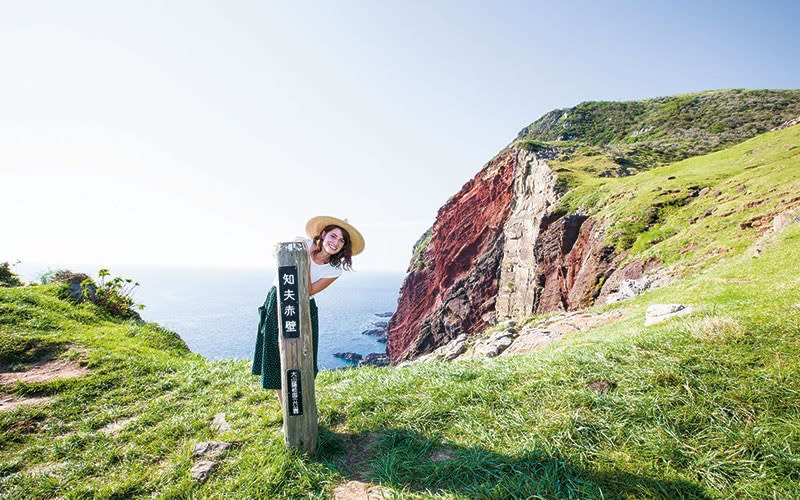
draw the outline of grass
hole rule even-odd
[[[800,207],[800,128],[796,126],[787,129],[766,133],[725,150],[650,170],[631,177],[601,178],[586,172],[584,160],[577,162],[551,162],[558,174],[572,176],[572,189],[562,198],[560,211],[574,213],[578,210],[608,222],[607,241],[619,251],[628,251],[631,258],[657,258],[666,265],[674,264],[693,271],[728,254],[735,255],[751,244],[760,229],[753,225],[769,224],[774,215],[784,210]]]
[[[621,304],[624,319],[528,355],[483,361],[422,364],[405,368],[353,369],[321,373],[317,380],[321,436],[319,456],[311,458],[283,448],[280,411],[273,395],[260,389],[246,362],[208,362],[188,352],[170,333],[150,325],[101,319],[90,306],[74,306],[58,300],[49,286],[0,290],[0,336],[6,358],[28,352],[25,342],[80,350],[91,375],[70,381],[15,385],[13,394],[53,396],[51,404],[0,414],[0,489],[9,497],[90,496],[102,498],[160,496],[327,498],[335,485],[355,477],[382,484],[387,492],[401,498],[684,498],[788,498],[800,495],[800,319],[800,278],[784,271],[786,263],[800,261],[800,227],[796,224],[774,238],[759,258],[741,256],[723,261],[702,274]],[[194,443],[217,438],[208,424],[217,412],[224,412],[233,429],[219,437],[235,445],[206,483],[197,485],[189,477]],[[649,303],[688,302],[697,308],[692,317],[643,328],[643,311]],[[587,383],[598,379],[616,382],[616,389],[603,395],[587,389]],[[117,434],[102,433],[103,426],[125,419],[133,419]]]

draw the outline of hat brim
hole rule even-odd
[[[317,216],[310,219],[306,225],[306,234],[312,239],[319,235],[326,226],[331,225],[336,225],[346,230],[350,238],[352,255],[356,255],[364,251],[365,243],[363,236],[355,227],[345,220],[329,216]]]

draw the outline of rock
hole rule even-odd
[[[796,213],[787,211],[778,215],[773,219],[772,224],[772,232],[776,233],[781,231],[787,227],[791,224],[800,221],[800,216]]]
[[[466,349],[466,345],[467,335],[462,333],[439,350],[443,359],[448,360],[452,360],[462,354]]]
[[[577,332],[584,331],[618,320],[623,314],[619,311],[609,311],[602,314],[598,314],[583,312],[564,313],[537,321],[536,323],[524,326],[511,346],[500,354],[504,356],[527,352],[543,347],[562,338],[567,335]]]
[[[374,328],[376,329],[372,329],[366,330],[361,332],[362,335],[374,336],[379,337],[381,336],[385,336],[386,332],[386,328]]]
[[[210,474],[217,464],[213,461],[204,460],[197,463],[191,470],[191,477],[196,481],[200,482],[204,482],[208,478]]]
[[[195,445],[193,452],[193,456],[200,457],[215,458],[224,455],[231,447],[231,443],[220,441],[211,441],[209,442],[201,442]]]
[[[637,296],[645,292],[655,282],[655,277],[647,275],[639,279],[632,279],[624,280],[620,282],[618,291],[609,293],[605,300],[606,305]]]
[[[544,328],[538,328],[531,326],[524,327],[513,345],[505,349],[503,354],[509,354],[527,352],[540,348],[562,337],[559,335],[555,335],[551,330]]]
[[[380,329],[384,330],[387,328],[388,324],[388,322],[384,321],[379,321],[371,323],[374,325],[374,326]]]
[[[509,347],[513,342],[513,340],[509,338],[503,338],[491,344],[485,344],[481,346],[476,348],[476,353],[485,357],[489,358],[497,356]]]
[[[516,331],[512,329],[508,329],[497,333],[488,338],[478,342],[474,349],[474,353],[476,356],[489,358],[497,356],[513,344],[516,335]]]
[[[338,358],[343,359],[350,362],[357,363],[362,359],[362,355],[357,353],[349,352],[338,352],[333,355]]]
[[[359,366],[374,366],[378,367],[385,366],[389,365],[389,358],[388,354],[384,353],[370,353],[363,359],[359,362]]]
[[[770,130],[775,131],[780,130],[793,126],[800,124],[800,117],[796,118],[790,119],[780,125]]]
[[[380,313],[375,313],[375,316],[383,318],[388,318],[390,317],[395,313],[391,312],[384,312]]]
[[[653,304],[647,308],[645,318],[645,326],[647,326],[665,321],[673,317],[686,315],[692,313],[692,308],[693,307],[681,304]]]
[[[599,379],[591,382],[587,383],[586,387],[591,391],[604,394],[609,392],[617,387],[617,382]]]
[[[512,189],[511,211],[503,226],[505,241],[503,245],[496,302],[496,318],[500,320],[526,317],[536,313],[543,295],[542,284],[548,289],[564,286],[557,279],[549,280],[543,276],[539,254],[542,250],[541,236],[555,220],[549,216],[550,208],[558,204],[557,176],[546,161],[535,153],[517,155],[517,168],[514,174]],[[556,255],[547,254],[547,259],[561,260],[562,254]],[[571,235],[566,236],[562,234],[558,239],[572,241]],[[574,230],[574,225],[570,223],[570,228]],[[551,246],[557,248],[559,243]]]
[[[455,451],[450,448],[443,448],[439,449],[435,449],[429,454],[431,461],[435,462],[439,462],[446,461],[453,459],[455,455]]]
[[[213,418],[211,426],[214,431],[219,434],[229,431],[231,428],[230,424],[226,421],[224,413],[218,413]]]

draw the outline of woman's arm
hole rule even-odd
[[[310,285],[309,290],[309,295],[314,295],[320,292],[332,284],[337,278],[336,277],[332,278],[321,278],[316,281]]]

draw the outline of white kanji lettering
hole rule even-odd
[[[282,277],[284,286],[285,285],[294,285],[295,283],[295,275],[291,274],[284,273]]]
[[[295,294],[293,290],[284,290],[283,296],[283,300],[290,300],[295,301],[296,299]]]
[[[295,316],[296,310],[294,306],[292,305],[286,305],[284,309],[284,316],[288,316],[290,317]]]
[[[287,321],[286,320],[285,325],[286,332],[292,332],[292,333],[297,331],[297,322],[295,321]]]

